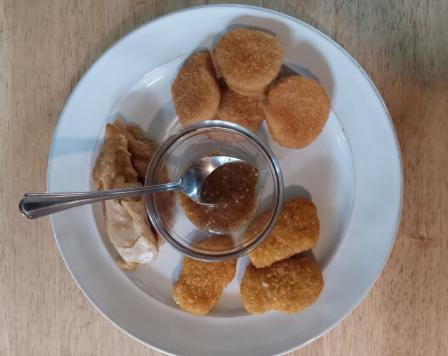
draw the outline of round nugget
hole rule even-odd
[[[280,80],[269,92],[266,99],[264,109],[269,129],[272,136],[280,145],[290,148],[301,148],[310,144],[320,134],[328,119],[330,108],[330,101],[324,89],[317,81],[303,77],[297,76],[290,76]]]
[[[241,28],[230,31],[223,36],[218,43],[215,49],[215,59],[220,72],[230,89],[242,95],[258,95],[263,92],[266,87],[279,73],[282,63],[284,52],[280,42],[274,35],[264,32]]]
[[[264,119],[264,115],[262,103],[263,96],[243,96],[231,90],[226,86],[222,91],[220,105],[216,117],[217,119],[231,122],[245,127],[254,132],[257,132]]]
[[[179,72],[172,86],[172,94],[176,112],[179,117],[182,124],[187,125],[193,124],[208,119],[212,119],[217,112],[220,100],[220,91],[218,83],[216,79],[216,74],[210,54],[205,52],[201,52],[192,55],[183,67]]]

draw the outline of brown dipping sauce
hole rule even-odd
[[[228,233],[238,229],[252,218],[256,207],[256,187],[258,179],[258,173],[257,169],[246,163],[231,163],[218,168],[209,175],[203,184],[202,193],[202,197],[203,201],[213,203],[213,207],[199,204],[191,200],[183,193],[179,193],[180,204],[189,220],[199,228],[213,232]]]

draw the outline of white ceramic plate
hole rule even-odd
[[[316,77],[325,88],[331,99],[332,111],[325,129],[315,142],[301,150],[284,149],[272,141],[264,126],[258,134],[269,143],[278,157],[283,171],[287,196],[310,195],[317,206],[321,224],[321,237],[314,252],[324,271],[325,288],[317,303],[302,313],[287,315],[275,312],[252,316],[245,313],[239,293],[239,286],[246,262],[244,258],[239,261],[237,277],[226,290],[217,308],[208,317],[196,317],[178,309],[171,297],[171,286],[179,271],[181,256],[165,243],[156,262],[133,273],[123,273],[114,262],[115,253],[108,243],[104,230],[102,213],[100,206],[86,206],[53,215],[51,219],[56,240],[68,269],[89,300],[110,320],[125,332],[146,344],[169,353],[188,355],[268,355],[280,353],[299,347],[328,331],[349,314],[368,292],[385,264],[394,240],[399,220],[402,194],[402,173],[399,149],[393,126],[384,103],[370,79],[357,63],[333,41],[312,27],[286,15],[258,8],[241,6],[207,6],[176,12],[150,22],[125,37],[98,59],[76,87],[66,105],[54,134],[48,169],[48,191],[81,191],[93,189],[90,174],[102,140],[104,125],[119,115],[142,126],[151,138],[160,142],[178,126],[170,94],[170,86],[181,64],[188,55],[199,48],[211,48],[219,35],[234,25],[261,27],[277,34],[286,49],[285,64],[301,74]]]

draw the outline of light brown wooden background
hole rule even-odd
[[[117,330],[88,303],[65,269],[54,242],[48,220],[26,221],[17,212],[17,203],[23,192],[45,190],[47,156],[55,123],[73,86],[100,54],[126,33],[148,20],[179,8],[206,3],[202,1],[48,0],[0,0],[0,355],[141,355],[156,354]],[[251,4],[273,8],[308,22],[333,38],[351,53],[372,77],[385,99],[393,117],[401,144],[405,174],[405,195],[401,228],[390,259],[382,275],[368,296],[349,318],[328,334],[299,351],[294,355],[448,355],[448,12],[448,0],[408,1],[372,0],[302,0],[298,1],[245,1]]]

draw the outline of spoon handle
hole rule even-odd
[[[60,211],[79,206],[112,199],[133,197],[141,195],[145,193],[151,193],[176,190],[182,190],[181,180],[164,184],[132,188],[117,189],[101,191],[82,192],[62,193],[28,193],[24,195],[19,204],[19,208],[22,214],[29,219],[32,219],[55,213]]]

